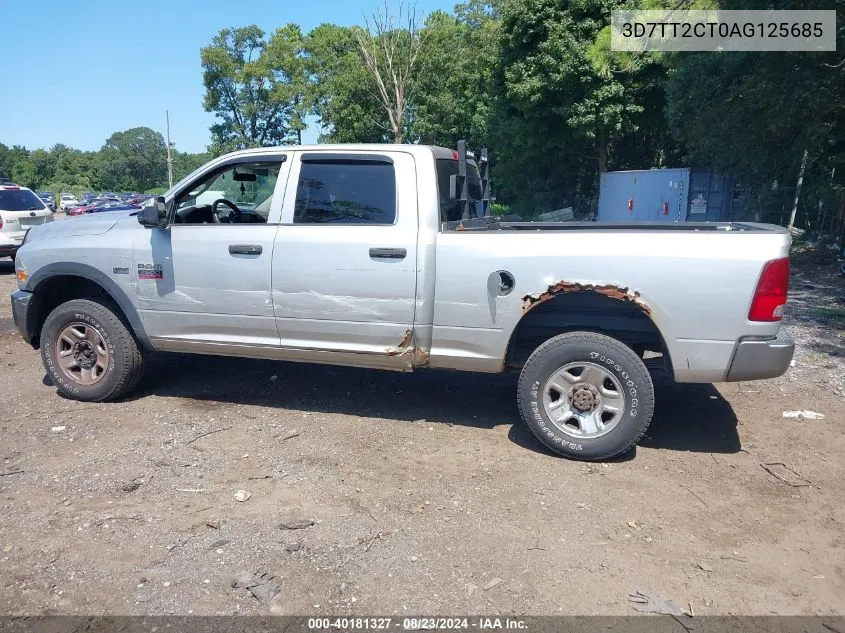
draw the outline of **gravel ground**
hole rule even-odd
[[[486,376],[431,371],[408,375],[363,370],[167,354],[153,357],[138,393],[120,403],[91,405],[62,399],[46,381],[39,356],[14,333],[8,301],[0,302],[0,570],[0,614],[34,614],[632,614],[629,594],[637,590],[671,599],[682,609],[700,614],[843,614],[845,610],[845,439],[843,432],[845,285],[830,262],[809,251],[794,258],[793,300],[785,322],[800,344],[794,369],[776,380],[720,385],[657,385],[657,413],[647,436],[633,454],[606,464],[568,462],[546,453],[517,422],[514,375]],[[14,290],[13,269],[9,261],[0,261],[0,295]],[[783,410],[808,409],[826,414],[823,420],[783,420]],[[254,573],[266,574],[250,592]]]

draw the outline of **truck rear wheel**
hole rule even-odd
[[[136,387],[142,375],[143,367],[143,356],[133,335],[117,314],[115,308],[103,302],[85,299],[78,299],[61,304],[48,315],[43,325],[40,340],[40,349],[45,368],[60,393],[76,400],[101,402],[117,399]]]
[[[627,346],[613,338],[590,332],[571,332],[551,338],[534,350],[522,369],[518,384],[518,404],[523,421],[542,443],[556,453],[569,458],[581,460],[599,460],[611,458],[629,450],[638,442],[646,431],[653,415],[654,393],[651,377],[641,359]]]

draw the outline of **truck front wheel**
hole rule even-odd
[[[654,406],[654,390],[650,375],[642,361],[629,347],[611,337],[589,332],[570,332],[549,339],[534,351],[522,369],[518,384],[518,404],[523,421],[542,443],[556,453],[569,458],[581,460],[602,460],[624,453],[633,447],[645,433],[652,418]]]
[[[72,399],[97,402],[114,400],[134,389],[141,377],[143,368],[143,356],[133,335],[118,315],[116,308],[104,302],[85,299],[78,299],[61,304],[48,315],[43,325],[40,340],[40,349],[45,368],[60,393]]]

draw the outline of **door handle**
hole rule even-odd
[[[369,256],[374,259],[392,259],[401,260],[405,258],[407,254],[406,248],[369,248]]]
[[[232,244],[227,248],[230,254],[259,255],[261,254],[263,250],[261,245],[242,244]]]

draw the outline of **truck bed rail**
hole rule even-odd
[[[441,225],[443,231],[490,231],[494,230],[509,231],[577,231],[581,230],[600,231],[686,231],[730,232],[734,231],[749,232],[786,232],[785,228],[774,225],[757,223],[719,222],[687,222],[679,223],[657,222],[593,222],[589,221],[573,222],[545,222],[503,221],[494,216],[446,222]]]

